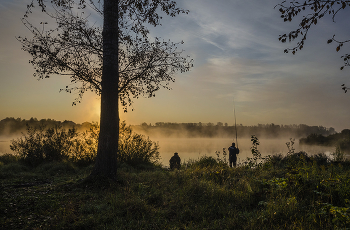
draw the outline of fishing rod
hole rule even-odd
[[[236,140],[237,148],[238,148],[237,133],[236,118],[235,110],[235,106],[234,97],[233,98],[233,102],[234,112],[235,126]]]

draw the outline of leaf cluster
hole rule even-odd
[[[290,42],[300,37],[301,37],[297,43],[296,47],[285,49],[284,52],[287,53],[290,51],[294,54],[299,50],[303,49],[307,38],[307,35],[311,27],[316,25],[324,17],[330,17],[334,23],[337,15],[340,11],[345,9],[350,6],[350,1],[346,0],[307,0],[299,2],[299,1],[294,0],[289,2],[284,1],[280,4],[276,5],[275,8],[279,8],[279,11],[282,19],[286,22],[290,22],[299,15],[302,15],[302,18],[299,24],[297,29],[292,31],[287,34],[280,35],[278,40],[284,43],[288,40]],[[342,48],[344,44],[350,41],[350,40],[340,41],[336,39],[334,34],[333,37],[327,40],[327,44],[334,42],[337,44],[336,49],[337,53]],[[345,65],[341,67],[341,71],[345,66],[349,66],[349,54],[346,54],[340,57],[344,60]]]
[[[251,152],[253,156],[252,158],[248,157],[247,158],[247,162],[244,164],[250,168],[261,167],[265,158],[262,158],[261,153],[258,149],[259,144],[260,146],[260,142],[259,140],[255,135],[251,135],[251,141],[252,143]]]
[[[34,76],[40,79],[47,78],[53,75],[66,75],[70,77],[71,84],[60,90],[68,92],[78,91],[78,96],[72,105],[80,101],[85,91],[91,91],[99,95],[102,89],[101,83],[103,63],[103,36],[101,26],[95,24],[91,25],[91,15],[83,16],[87,5],[101,16],[103,15],[100,1],[84,0],[79,1],[67,0],[61,1],[57,0],[51,1],[50,13],[42,0],[37,0],[40,8],[55,22],[51,23],[43,22],[40,29],[28,20],[28,16],[34,6],[35,0],[33,0],[21,22],[32,32],[33,38],[20,37],[16,38],[23,44],[22,49],[32,56],[30,62],[35,68]],[[131,0],[121,0],[119,4],[119,17],[118,21],[119,43],[118,60],[115,61],[118,66],[119,86],[119,98],[126,112],[127,106],[132,104],[132,99],[141,96],[154,97],[156,91],[162,88],[170,89],[169,82],[175,82],[173,75],[177,72],[186,72],[193,66],[192,61],[187,57],[182,56],[183,51],[176,48],[184,42],[175,43],[157,38],[152,42],[148,39],[149,31],[145,25],[159,26],[161,18],[158,12],[160,10],[173,17],[181,13],[188,13],[188,11],[176,7],[176,2],[167,0],[145,0],[141,1]]]

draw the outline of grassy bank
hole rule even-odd
[[[78,167],[69,162],[47,163],[34,167],[28,167],[14,160],[4,160],[0,165],[0,229],[344,229],[350,227],[350,212],[349,208],[350,192],[350,162],[331,162],[322,156],[311,158],[296,153],[287,157],[274,157],[257,167],[238,167],[232,169],[212,158],[203,158],[182,166],[181,170],[169,171],[156,166],[140,170],[126,165],[121,165],[118,172],[118,182],[84,180],[92,170],[92,166]]]

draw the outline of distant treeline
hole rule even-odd
[[[228,137],[235,137],[236,133],[235,126],[230,126],[226,123],[218,122],[216,124],[212,123],[180,123],[158,122],[153,125],[151,124],[143,123],[140,125],[133,125],[131,126],[136,133],[141,133],[149,136],[174,137],[219,137],[223,138]],[[328,128],[321,126],[309,126],[304,124],[296,125],[277,125],[273,124],[259,124],[255,126],[251,126],[237,125],[237,131],[238,137],[250,137],[251,135],[255,135],[260,138],[264,137],[271,138],[285,137],[288,138],[299,138],[306,137],[310,135],[318,135],[327,136],[337,134],[334,128]],[[74,127],[79,130],[88,130],[91,126],[91,122],[86,122],[79,124],[69,120],[61,121],[57,121],[53,119],[42,119],[32,118],[28,120],[18,118],[8,117],[0,121],[0,135],[15,135],[25,131],[27,124],[33,127],[39,127],[40,125],[44,125],[48,128],[57,126],[61,126],[65,129],[73,128]]]
[[[133,126],[134,132],[140,132],[146,135],[152,136],[156,135],[164,137],[235,137],[236,133],[236,129],[235,126],[230,126],[226,123],[218,122],[217,124],[211,123],[174,123],[158,122],[153,125],[145,123]],[[238,137],[249,137],[254,134],[258,137],[276,138],[280,137],[297,138],[305,137],[311,134],[314,134],[328,136],[336,133],[335,128],[328,128],[321,126],[309,126],[304,124],[296,125],[277,125],[273,124],[259,124],[255,126],[251,126],[237,125],[237,131]]]
[[[0,121],[0,136],[3,135],[14,135],[19,134],[22,132],[26,131],[26,126],[27,124],[31,126],[32,127],[39,127],[40,125],[44,125],[45,127],[50,128],[57,126],[60,126],[65,129],[69,129],[74,127],[79,130],[85,130],[90,128],[91,127],[91,123],[87,122],[80,124],[75,123],[72,121],[64,120],[66,121],[58,121],[51,119],[43,119],[39,120],[36,118],[32,118],[28,120],[23,119],[19,118],[8,117]]]
[[[345,129],[338,133],[332,134],[327,136],[320,134],[312,134],[306,137],[307,138],[302,138],[299,140],[299,144],[316,145],[331,146],[335,146],[340,145],[338,146],[342,149],[350,149],[350,131],[349,129]]]

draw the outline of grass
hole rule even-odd
[[[311,158],[305,157],[305,154],[295,154],[287,157],[277,156],[254,168],[243,166],[231,169],[226,165],[207,157],[187,163],[179,170],[171,171],[156,167],[145,167],[141,170],[124,164],[119,167],[117,184],[107,181],[93,182],[84,180],[92,170],[92,166],[79,167],[69,162],[48,163],[33,167],[26,166],[15,160],[0,163],[0,229],[343,229],[350,228],[350,165],[347,161],[335,162],[324,160],[322,156]]]

